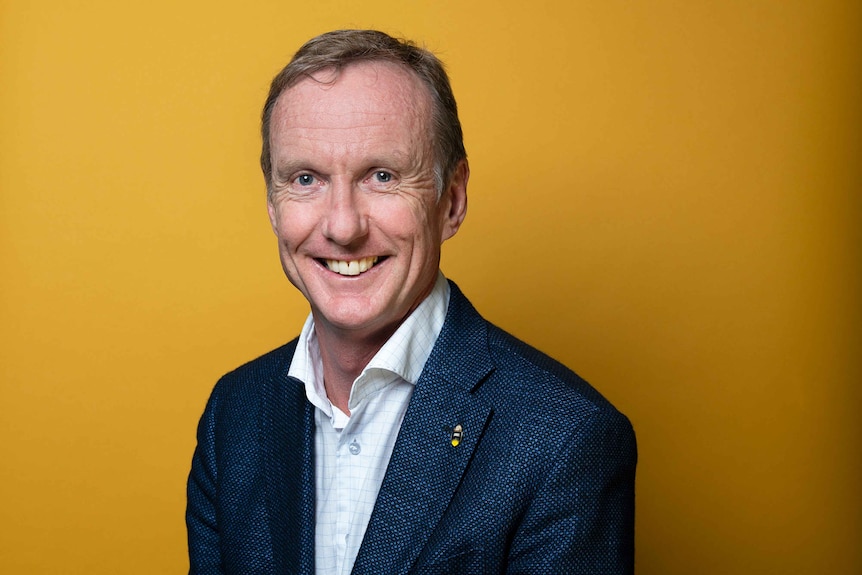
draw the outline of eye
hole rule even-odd
[[[383,183],[388,183],[392,181],[393,177],[391,173],[385,171],[379,170],[374,173],[374,177],[378,182]]]
[[[301,186],[309,186],[313,184],[315,179],[313,175],[307,174],[302,174],[296,178],[296,182]]]

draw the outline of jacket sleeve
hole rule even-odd
[[[191,471],[187,482],[187,508],[186,513],[190,566],[189,575],[211,575],[222,574],[220,548],[220,538],[216,513],[216,494],[218,482],[215,455],[215,417],[217,398],[215,392],[210,399],[198,426],[197,437],[197,446],[193,455]]]
[[[626,417],[611,409],[596,412],[574,431],[570,439],[564,446],[552,471],[542,480],[536,496],[529,506],[515,535],[510,551],[507,572],[513,574],[529,574],[547,573],[595,575],[600,574],[626,575],[634,573],[634,486],[637,455],[635,437],[630,423]]]

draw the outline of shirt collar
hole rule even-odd
[[[444,323],[450,296],[449,284],[439,271],[435,284],[431,292],[403,322],[376,354],[372,358],[354,383],[348,403],[351,412],[366,397],[393,381],[393,375],[411,384],[416,384]],[[309,314],[302,329],[288,374],[304,383],[307,398],[313,405],[332,419],[334,408],[327,398],[323,383],[323,371],[313,317]]]

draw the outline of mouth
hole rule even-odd
[[[373,256],[354,260],[344,260],[322,259],[319,260],[327,269],[340,275],[349,276],[357,276],[369,270],[382,259],[377,256]]]

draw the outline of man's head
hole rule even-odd
[[[452,167],[438,161],[436,100],[427,84],[413,69],[389,58],[359,58],[352,61],[295,74],[290,84],[274,92],[265,114],[264,170],[268,172],[268,209],[286,275],[311,304],[318,336],[331,334],[369,343],[385,341],[403,320],[432,290],[439,267],[441,244],[457,232],[466,212],[466,188],[469,170],[461,147],[460,158]],[[379,33],[356,33],[377,38]]]
[[[388,62],[401,66],[416,76],[426,87],[432,102],[432,133],[434,160],[434,173],[438,194],[442,192],[458,165],[466,156],[456,102],[442,62],[430,52],[407,41],[396,39],[382,32],[371,30],[338,30],[315,37],[300,48],[286,67],[273,79],[262,115],[262,143],[261,164],[268,192],[272,192],[271,130],[272,111],[280,95],[301,80],[316,76],[324,70],[334,72],[333,81],[341,70],[350,65],[362,62]]]

